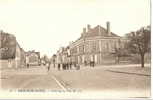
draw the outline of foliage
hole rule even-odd
[[[150,51],[151,47],[150,48],[150,43],[151,37],[150,30],[142,28],[142,29],[139,30],[135,32],[130,32],[132,33],[128,34],[128,39],[130,40],[128,44],[129,49],[131,52],[132,53],[136,53],[140,54],[145,53]]]
[[[114,62],[119,63],[120,62],[120,58],[123,57],[129,57],[130,56],[126,48],[114,48],[114,53],[111,53],[116,57],[116,61]]]
[[[128,49],[131,53],[135,54],[139,54],[141,58],[141,66],[144,67],[144,59],[145,53],[150,52],[151,50],[151,33],[149,25],[148,27],[144,28],[146,27],[144,27],[139,30],[135,32],[132,32],[126,35],[129,40],[128,44],[126,45],[128,45]]]

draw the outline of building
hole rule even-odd
[[[0,33],[0,42],[1,40],[0,47],[0,61],[1,67],[2,69],[9,68],[18,68],[25,67],[25,53],[24,51],[20,46],[16,40],[16,37],[14,35],[6,33],[2,31]]]
[[[106,28],[101,27],[103,26],[97,25],[97,26],[93,28],[89,25],[87,25],[87,29],[85,28],[83,28],[83,32],[81,33],[81,37],[74,42],[72,42],[69,46],[70,51],[71,61],[74,62],[81,64],[88,63],[91,61],[93,61],[97,64],[108,64],[113,63],[115,62],[115,58],[112,54],[114,53],[116,48],[122,48],[124,47],[124,43],[127,40],[119,36],[112,32],[111,31],[110,26],[110,22],[107,22],[106,24]]]
[[[19,67],[22,68],[26,66],[26,57],[25,52],[20,46],[17,41],[16,48],[16,58],[15,56],[16,67],[19,68]]]
[[[61,47],[57,52],[56,54],[55,63],[57,67],[57,64],[62,64],[63,62],[63,57],[64,59],[63,54],[63,49],[65,48]]]
[[[26,64],[33,65],[37,66],[40,65],[40,52],[36,52],[34,50],[26,52]]]

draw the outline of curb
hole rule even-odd
[[[130,74],[142,76],[152,76],[147,74],[134,73],[127,72],[117,71],[109,70],[105,70],[107,71],[117,73]]]

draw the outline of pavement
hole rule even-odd
[[[150,65],[147,64],[143,69],[138,65],[125,65],[97,66],[93,68],[88,66],[81,66],[81,69],[79,70],[74,69],[70,70],[63,70],[59,71],[55,68],[51,67],[50,71],[47,71],[47,68],[43,66],[38,66],[31,68],[27,69],[9,70],[5,70],[1,71],[1,87],[4,89],[43,89],[58,90],[62,90],[67,91],[71,90],[83,93],[92,92],[96,93],[96,92],[100,93],[101,96],[105,95],[109,96],[130,97],[149,97],[150,95],[151,81],[151,70]]]
[[[144,76],[151,76],[151,64],[145,64],[145,67],[143,68],[139,67],[142,65],[138,64],[134,64],[136,65],[122,65],[115,67],[114,66],[106,70],[109,71],[118,73],[129,74],[137,75]]]

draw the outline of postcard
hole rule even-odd
[[[140,98],[151,98],[151,27],[150,0],[1,0],[0,3],[0,78],[0,98],[17,99],[33,99],[37,98],[42,99],[101,99],[124,98],[128,99],[133,98],[135,99]]]

